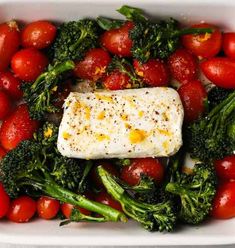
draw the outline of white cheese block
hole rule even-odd
[[[64,114],[60,125],[57,145],[61,154],[67,157],[86,159],[117,158],[157,157],[167,156],[172,155],[178,151],[182,144],[182,136],[183,108],[178,93],[171,88],[163,87],[152,88],[130,89],[115,91],[103,91],[91,93],[70,93],[64,104]]]

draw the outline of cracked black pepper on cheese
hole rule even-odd
[[[183,107],[178,93],[173,89],[165,87],[158,87],[154,88],[147,88],[133,89],[114,91],[104,91],[89,93],[70,93],[64,104],[64,114],[60,125],[57,145],[60,152],[63,156],[75,158],[88,159],[113,158],[127,158],[168,156],[172,155],[178,151],[182,144],[182,137]]]

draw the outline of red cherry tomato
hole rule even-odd
[[[221,219],[227,219],[235,217],[235,181],[230,181],[232,182],[226,182],[219,186],[219,187],[217,190],[216,195],[214,199],[213,206],[211,214],[214,218]]]
[[[205,23],[200,23],[202,24],[197,24],[192,26],[192,28],[212,28],[214,32],[210,33],[195,35],[184,35],[182,38],[182,42],[184,47],[185,47],[194,54],[199,57],[204,58],[209,58],[213,57],[217,54],[218,54],[221,48],[222,42],[222,36],[221,32],[218,28],[213,25]]]
[[[218,160],[214,162],[215,167],[218,177],[225,180],[231,180],[229,179],[235,180],[235,155],[229,155],[231,156],[227,156],[220,160]]]
[[[101,192],[96,195],[95,200],[96,201],[109,206],[121,212],[122,212],[122,208],[120,203],[111,197],[108,193],[104,192]]]
[[[12,221],[14,222],[21,223],[27,222],[35,215],[36,211],[36,203],[33,199],[28,196],[21,196],[16,199],[14,199],[11,203],[7,214],[7,218]]]
[[[50,197],[44,196],[42,196],[38,199],[37,204],[37,212],[40,217],[47,220],[54,218],[57,215],[60,208],[60,202],[57,200]]]
[[[16,22],[15,21],[11,21],[9,22],[0,24],[0,71],[5,71],[10,63],[12,57],[14,53],[18,50],[20,43],[20,34],[18,26]]]
[[[63,203],[61,206],[61,210],[64,216],[68,219],[69,219],[71,214],[74,207],[79,210],[82,214],[90,216],[88,215],[91,215],[91,212],[89,210],[75,206],[71,204],[67,203]]]
[[[86,53],[85,58],[81,61],[77,62],[74,70],[74,74],[78,77],[89,80],[96,81],[101,78],[104,74],[107,67],[111,60],[111,58],[108,53],[104,50],[100,48],[95,48],[90,50]]]
[[[119,90],[127,88],[131,88],[131,80],[129,76],[125,73],[118,71],[112,71],[112,72],[108,74],[108,75],[104,77],[103,83],[106,89],[113,90]]]
[[[14,76],[10,71],[6,71],[8,72],[0,72],[0,90],[5,90],[14,100],[18,100],[22,98],[23,94],[22,90],[20,88],[21,83],[19,79]]]
[[[131,160],[131,164],[128,166],[124,166],[121,172],[121,176],[120,177],[123,181],[132,186],[136,185],[140,182],[141,178],[141,175],[145,175],[152,179],[156,182],[160,182],[163,180],[164,174],[164,169],[163,165],[159,162],[159,160],[152,158],[137,158]]]
[[[221,57],[215,57],[201,63],[200,66],[202,71],[209,80],[216,85],[220,87],[227,88],[235,88],[235,61],[229,58]]]
[[[201,82],[197,80],[193,81],[181,86],[178,90],[184,109],[185,119],[186,122],[191,122],[196,120],[204,113],[205,109],[205,103],[204,103],[207,96],[206,90],[205,89]]]
[[[22,80],[28,82],[35,81],[37,78],[44,70],[48,64],[48,60],[46,56],[41,52],[38,50],[34,48],[27,48],[19,51],[14,55],[11,61],[11,66],[13,71],[16,75],[18,77]]]
[[[91,171],[91,179],[94,184],[98,187],[103,188],[103,185],[101,180],[97,173],[97,167],[100,165],[107,171],[111,174],[117,177],[119,176],[119,175],[118,171],[110,161],[100,160],[98,162],[97,160]]]
[[[112,29],[108,31],[104,32],[104,33],[101,37],[101,45],[113,54],[124,57],[130,57],[131,55],[132,40],[129,37],[129,31],[134,27],[134,23],[129,21],[128,21],[121,27],[116,29]]]
[[[51,22],[45,21],[35,21],[25,26],[25,27],[22,31],[21,38],[22,42],[22,46],[27,48],[28,47],[33,47],[38,49],[42,49],[47,47],[52,44],[55,38],[56,34],[56,28]]]
[[[186,83],[195,79],[196,78],[197,70],[197,63],[195,57],[185,49],[182,48],[177,50],[169,57],[168,62],[168,66],[170,70],[172,77],[178,81],[182,84]]]
[[[2,120],[6,118],[10,113],[12,110],[12,102],[10,98],[5,91],[1,90],[0,91],[0,120]]]
[[[3,186],[1,182],[0,183],[0,219],[4,217],[4,215],[5,217],[7,213],[10,206],[10,199],[6,192],[5,191]]]
[[[134,66],[137,76],[138,74],[141,78],[142,76],[143,81],[147,84],[154,87],[159,86],[168,86],[169,76],[168,70],[164,62],[157,59],[150,59],[149,61],[143,64],[142,64],[136,60],[134,60]]]
[[[17,106],[17,107],[13,113],[3,122],[1,127],[0,130],[0,142],[3,148],[7,150],[8,151],[16,147],[21,141],[32,138],[34,133],[35,132],[36,132],[39,126],[39,122],[30,118],[28,108],[26,104],[24,104]]]
[[[4,158],[7,153],[4,149],[4,148],[0,146],[0,160]]]
[[[228,33],[224,33],[223,36],[223,50],[226,55],[232,59],[235,59],[235,32],[232,32]]]

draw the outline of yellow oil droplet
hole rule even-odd
[[[129,139],[131,142],[133,144],[142,142],[146,137],[147,136],[145,131],[143,130],[138,129],[134,129],[130,131],[129,135]]]

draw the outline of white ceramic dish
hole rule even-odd
[[[0,222],[0,243],[42,245],[69,246],[67,245],[106,246],[123,245],[127,246],[136,245],[195,245],[210,245],[235,244],[235,219],[227,221],[212,221],[198,227],[189,227],[185,226],[179,229],[174,233],[150,233],[142,229],[138,224],[131,222],[124,224],[104,223],[106,224],[74,224],[63,227],[59,227],[59,221],[48,221],[36,220],[27,224],[15,224],[7,222]],[[207,21],[221,26],[226,30],[235,30],[235,0],[229,0],[142,0],[81,0],[0,0],[0,21],[4,21],[13,19],[26,22],[41,19],[54,20],[52,21],[74,20],[83,17],[95,17],[99,15],[121,18],[114,10],[124,4],[143,8],[151,16],[156,18],[174,17],[185,23],[201,21]]]

